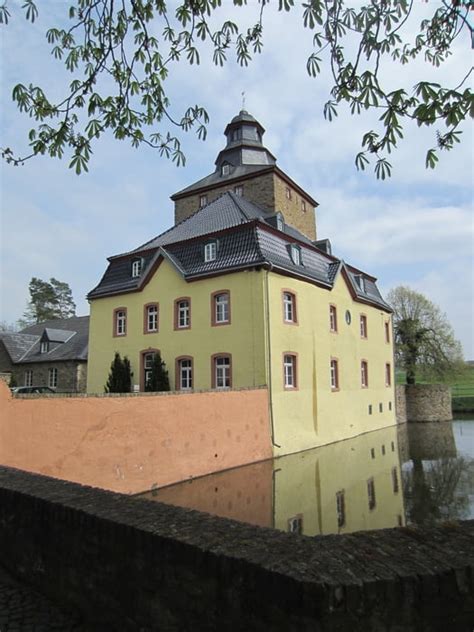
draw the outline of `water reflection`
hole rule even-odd
[[[312,450],[188,481],[142,494],[142,498],[187,507],[257,525],[311,535],[349,532],[399,526],[409,523],[427,524],[441,520],[467,518],[472,510],[469,499],[474,489],[474,455],[469,451],[460,455],[458,436],[462,429],[457,423],[466,424],[467,445],[472,445],[474,422],[462,422],[392,427]]]

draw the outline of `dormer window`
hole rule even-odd
[[[227,163],[226,163],[222,165],[221,170],[221,175],[224,176],[228,176],[230,173],[230,165]]]
[[[284,222],[283,217],[281,213],[278,213],[276,217],[277,224],[277,228],[279,231],[283,231],[284,229]]]
[[[204,260],[205,262],[209,262],[215,260],[217,256],[217,241],[213,240],[205,244],[204,249]]]
[[[132,262],[132,266],[131,273],[133,278],[139,277],[141,273],[142,267],[142,260],[143,259],[139,258],[138,259],[134,259]]]
[[[40,353],[47,353],[49,350],[49,341],[47,340],[42,340],[40,346]]]
[[[234,188],[234,193],[238,196],[242,197],[243,195],[243,186],[241,185],[236,185]]]
[[[365,291],[364,280],[363,276],[359,274],[358,274],[354,276],[355,281],[358,287],[363,291]]]
[[[205,194],[200,196],[199,203],[200,208],[204,207],[207,203],[208,202],[207,195],[206,196]]]
[[[301,249],[298,245],[294,244],[291,244],[290,249],[290,255],[292,260],[294,264],[299,266],[302,265]]]

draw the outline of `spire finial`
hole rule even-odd
[[[246,99],[245,95],[245,91],[244,90],[241,94],[242,98],[242,111],[245,111],[245,99]]]

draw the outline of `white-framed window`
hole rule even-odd
[[[363,360],[362,362],[361,360],[361,387],[363,388],[367,388],[368,386],[368,365],[367,361]]]
[[[242,197],[243,195],[243,186],[241,185],[236,185],[234,188],[234,193],[238,196]]]
[[[338,331],[337,320],[337,308],[336,306],[331,304],[329,307],[329,316],[330,332],[335,333]]]
[[[296,322],[296,298],[294,294],[290,292],[283,292],[283,300],[284,320],[285,322],[294,323]]]
[[[199,201],[199,205],[201,208],[207,204],[208,200],[207,196],[208,195],[204,194],[200,196]]]
[[[176,306],[176,324],[178,329],[186,328],[190,328],[190,301],[187,299],[182,299],[177,301]]]
[[[230,174],[230,165],[227,163],[226,163],[222,165],[221,170],[221,174],[222,176],[226,176]]]
[[[207,243],[206,243],[204,247],[204,260],[205,262],[209,262],[215,260],[217,256],[217,242],[215,241],[211,241]]]
[[[291,259],[295,265],[302,265],[302,261],[301,250],[299,246],[295,244],[292,244],[290,248]]]
[[[126,335],[126,329],[127,313],[125,309],[119,309],[115,311],[115,336],[122,336]]]
[[[154,357],[155,359],[155,352],[143,353],[143,366],[144,386],[146,390],[152,376]]]
[[[193,387],[192,364],[192,358],[183,358],[178,361],[178,371],[179,379],[178,384],[179,390],[191,390]]]
[[[40,353],[47,353],[49,350],[49,341],[45,340],[46,341],[41,341],[40,348]]]
[[[367,339],[367,331],[368,333],[367,326],[367,316],[361,313],[360,318],[360,334],[361,338],[366,339]]]
[[[370,478],[367,482],[368,503],[369,509],[369,510],[373,510],[376,506],[376,501],[375,488],[374,479]]]
[[[146,332],[151,333],[149,332],[154,332],[158,331],[158,304],[153,304],[146,307]]]
[[[230,319],[230,309],[229,292],[224,292],[214,295],[214,308],[215,324],[229,323]]]
[[[297,387],[297,377],[296,356],[293,354],[285,354],[284,357],[283,367],[284,369],[284,385],[285,389],[293,389]]]
[[[50,368],[48,372],[48,386],[51,388],[56,388],[58,383],[58,369],[56,368]]]
[[[339,528],[343,527],[346,521],[345,510],[345,494],[343,490],[336,492],[336,501],[337,523]]]
[[[353,276],[357,285],[362,291],[365,291],[365,285],[363,276],[361,274],[357,274]]]
[[[24,376],[24,385],[27,386],[32,386],[33,384],[33,370],[26,370]]]
[[[229,356],[216,356],[214,359],[214,387],[218,389],[221,388],[231,388],[231,360]]]
[[[133,279],[134,278],[140,276],[142,268],[142,260],[141,258],[137,258],[132,261],[132,266],[131,271]]]
[[[333,358],[330,362],[330,381],[331,389],[336,391],[339,387],[339,375],[338,360]]]

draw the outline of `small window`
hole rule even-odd
[[[330,305],[329,308],[329,316],[330,332],[335,333],[337,333],[338,329],[337,322],[337,309],[335,305]]]
[[[306,206],[306,202],[303,198],[301,201],[301,209],[303,213],[306,213],[307,208]]]
[[[230,174],[230,165],[226,163],[227,164],[223,164],[221,168],[221,174],[222,176],[226,176]]]
[[[190,299],[185,298],[175,300],[175,329],[189,329],[191,325]]]
[[[58,383],[58,369],[56,368],[50,368],[48,372],[48,386],[51,388],[56,388]]]
[[[179,358],[177,361],[177,390],[191,390],[193,387],[193,365],[192,358]]]
[[[230,294],[227,290],[223,292],[219,292],[212,295],[212,324],[213,326],[217,325],[228,324],[230,323]]]
[[[135,259],[132,261],[132,265],[131,272],[133,278],[138,277],[140,276],[142,268],[142,260],[140,257],[139,259]]]
[[[284,323],[297,323],[296,310],[296,296],[291,292],[284,291],[283,294],[283,305]]]
[[[361,362],[361,387],[364,388],[368,388],[368,364],[365,360]]]
[[[40,353],[47,353],[49,350],[49,341],[45,340],[46,341],[41,341],[40,348]]]
[[[330,366],[330,381],[332,391],[340,389],[339,388],[339,379],[338,360],[336,359],[331,359]]]
[[[145,333],[154,333],[158,331],[158,304],[151,304],[145,306]]]
[[[371,458],[374,459],[375,459],[375,449],[373,448],[371,448]]]
[[[303,532],[303,517],[300,515],[293,517],[288,520],[288,531],[291,533],[302,534]]]
[[[399,487],[398,472],[396,467],[392,467],[392,483],[393,493],[395,494],[399,492]]]
[[[379,403],[379,412],[382,413],[383,411],[383,403]]]
[[[283,217],[281,213],[278,213],[276,217],[277,224],[277,228],[279,231],[283,231],[284,229],[284,222]]]
[[[389,411],[392,411],[392,403],[390,400],[388,403],[388,407]]]
[[[206,194],[202,195],[201,195],[199,199],[199,204],[200,208],[204,207],[207,204],[208,200],[208,199]]]
[[[24,385],[27,386],[32,386],[33,384],[33,370],[26,370],[24,376]]]
[[[361,338],[366,339],[367,339],[367,316],[362,314],[361,316],[360,314],[360,334]]]
[[[215,241],[211,241],[207,243],[206,243],[204,247],[204,261],[206,262],[210,262],[216,259],[217,255],[217,242]]]
[[[381,452],[384,457],[386,453],[385,445],[383,443],[381,447]]]
[[[234,129],[232,132],[231,140],[234,141],[240,140],[242,137],[242,129],[240,128],[236,128],[238,129]]]
[[[385,366],[385,385],[388,387],[392,386],[391,385],[391,365],[390,363],[386,363]]]
[[[243,186],[241,185],[236,185],[234,188],[234,193],[238,196],[242,197],[243,195]]]
[[[347,325],[350,325],[352,320],[351,313],[349,310],[346,310],[345,314],[345,318]]]
[[[298,245],[294,244],[292,244],[290,248],[290,252],[291,258],[294,264],[300,266],[298,265],[302,265],[302,260],[301,249]]]
[[[119,308],[114,311],[114,336],[125,336],[127,332],[127,310],[124,308]]]
[[[376,505],[375,487],[373,478],[370,478],[367,482],[368,504],[369,510],[371,510],[375,509]]]
[[[344,491],[338,491],[336,494],[336,500],[337,522],[339,528],[344,526],[346,521],[345,512],[345,496]]]
[[[372,415],[373,409],[372,404],[369,404],[368,409],[368,414],[371,415]]]
[[[219,389],[230,388],[232,384],[231,373],[231,359],[230,355],[218,355],[213,357],[213,388]]]
[[[292,354],[285,354],[284,357],[283,367],[284,369],[284,389],[297,389],[297,372],[296,355]]]
[[[390,324],[387,320],[384,324],[385,328],[385,339],[386,343],[390,343]]]
[[[291,200],[292,196],[291,188],[287,187],[285,189],[285,194],[287,199],[290,200]]]

